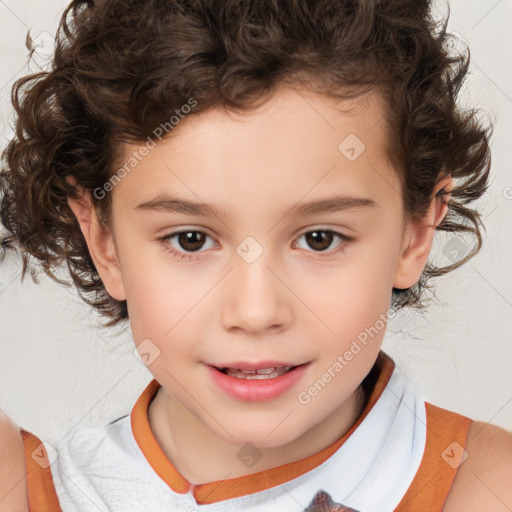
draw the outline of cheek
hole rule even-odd
[[[165,256],[159,255],[152,248],[146,249],[141,248],[127,251],[121,256],[123,277],[125,286],[130,324],[135,341],[146,338],[162,339],[184,313],[184,308],[188,302],[187,293],[191,293],[191,287],[185,285],[183,275],[177,271],[170,275],[170,266],[164,264]]]
[[[192,354],[198,341],[203,338],[201,330],[206,323],[201,319],[205,314],[208,293],[216,279],[209,276],[200,277],[193,267],[180,268],[175,262],[169,262],[168,256],[149,251],[134,252],[125,260],[127,300],[131,331],[136,344],[148,337],[161,350],[162,362],[166,364],[169,358],[168,354],[172,354],[173,358],[178,359],[180,354]],[[141,261],[148,262],[141,266]]]
[[[375,324],[382,314],[386,313],[389,307],[392,288],[392,262],[390,258],[376,257],[380,249],[376,246],[365,251],[360,250],[344,260],[343,264],[337,268],[332,267],[302,282],[297,295],[307,297],[307,304],[316,315],[315,318],[320,319],[335,332],[334,336],[341,336],[346,340],[358,335],[360,331]],[[322,327],[323,331],[329,336],[327,328]]]
[[[325,353],[332,359],[347,351],[354,350],[361,354],[367,354],[371,359],[374,348],[380,346],[386,329],[387,312],[389,305],[389,297],[383,296],[372,290],[372,292],[352,294],[344,299],[337,309],[331,313],[329,326],[335,334],[331,338],[333,342],[326,344]],[[369,346],[373,349],[368,351]]]

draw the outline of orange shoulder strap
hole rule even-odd
[[[464,462],[464,458],[467,434],[472,420],[466,417],[431,404],[426,402],[426,414],[427,430],[425,451],[420,466],[412,483],[397,508],[394,512],[441,512],[460,464]]]
[[[30,512],[62,512],[55,489],[48,455],[44,445],[37,436],[23,429],[19,429],[21,434],[25,450],[25,457],[27,476],[27,495],[29,508]]]

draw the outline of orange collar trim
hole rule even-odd
[[[190,484],[177,470],[159,445],[151,429],[148,417],[148,407],[161,386],[159,382],[154,379],[149,383],[134,405],[130,415],[132,431],[136,441],[143,454],[157,475],[176,493],[183,494],[192,491],[197,504],[209,504],[266,490],[294,479],[312,470],[321,464],[337,451],[355,430],[368,414],[382,394],[390,379],[395,367],[393,360],[381,350],[375,364],[379,371],[378,379],[360,416],[348,431],[336,441],[319,452],[303,459],[255,473],[234,478],[196,485]]]

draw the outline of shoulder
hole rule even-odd
[[[0,512],[28,512],[26,485],[25,451],[21,434],[18,428],[5,414],[0,411]]]
[[[463,510],[467,512],[490,510],[494,512],[510,512],[512,508],[512,433],[493,425],[482,422],[473,421],[468,431],[466,447],[467,457],[459,467],[443,510],[443,512],[457,512]]]

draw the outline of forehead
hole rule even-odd
[[[307,90],[284,87],[277,90],[269,100],[253,111],[237,113],[219,108],[184,118],[168,137],[156,143],[113,190],[114,200],[129,208],[171,192],[194,201],[221,205],[228,212],[241,207],[254,212],[264,209],[271,210],[276,205],[285,206],[300,200],[308,201],[335,191],[349,195],[370,197],[380,205],[401,205],[401,195],[398,177],[388,158],[388,142],[384,101],[377,92],[348,100],[336,100]],[[123,162],[141,149],[141,145],[124,145]]]

